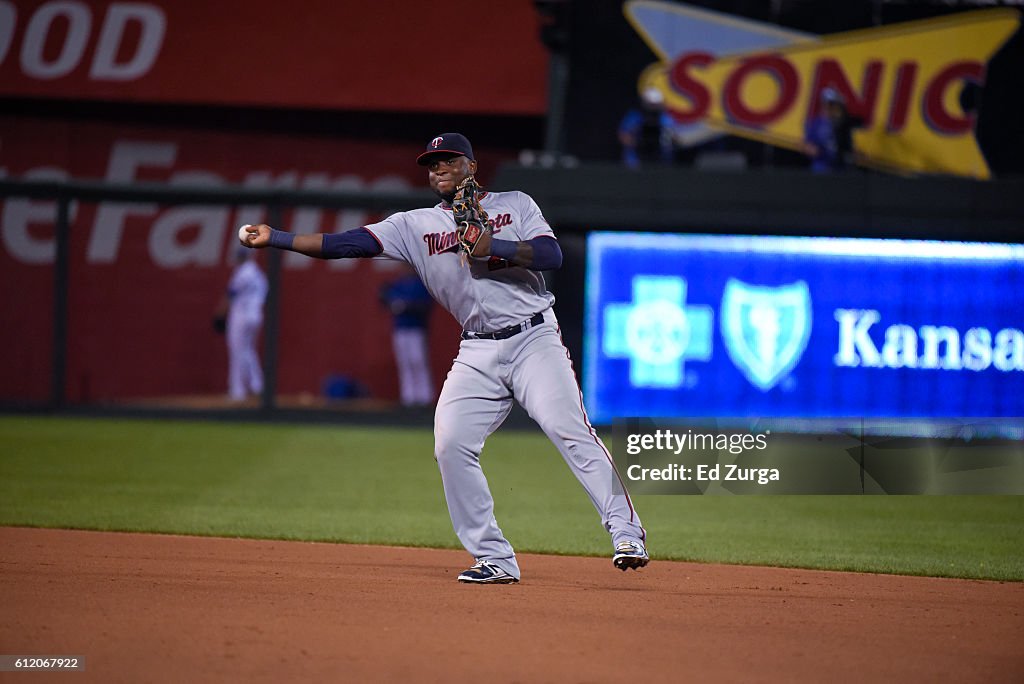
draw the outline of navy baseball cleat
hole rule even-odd
[[[645,548],[641,543],[634,541],[624,541],[617,544],[615,548],[615,554],[613,557],[613,563],[616,568],[625,571],[628,569],[638,569],[647,565],[649,561],[649,556]]]
[[[478,560],[472,567],[461,573],[458,577],[458,582],[484,584],[484,583],[497,584],[519,583],[517,578],[509,574],[494,564],[484,560]]]

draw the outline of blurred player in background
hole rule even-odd
[[[268,280],[256,262],[257,253],[240,247],[234,254],[235,267],[230,278],[226,294],[221,306],[221,321],[226,313],[226,337],[229,357],[228,396],[232,401],[241,401],[252,395],[259,395],[263,389],[263,375],[257,345],[263,322],[263,309],[268,289]]]
[[[408,407],[430,405],[434,399],[434,392],[430,369],[427,342],[428,320],[433,301],[430,294],[414,271],[410,267],[402,276],[382,289],[381,300],[393,316],[393,346],[399,377],[401,404]]]
[[[639,106],[629,109],[620,123],[618,136],[622,149],[622,160],[627,167],[636,169],[645,164],[658,163],[668,165],[674,161],[675,148],[674,135],[674,121],[665,108],[663,94],[656,88],[647,88],[641,94]]]
[[[833,88],[825,88],[821,94],[821,108],[818,114],[806,123],[805,130],[804,151],[811,159],[811,170],[816,173],[824,173],[843,170],[856,161],[856,157],[852,137],[852,130],[864,124],[862,118],[851,115],[841,94]]]

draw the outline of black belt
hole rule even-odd
[[[544,320],[543,312],[540,312],[524,323],[509,326],[494,332],[477,332],[463,331],[461,336],[463,340],[474,339],[499,340],[509,338],[533,327],[540,325]]]

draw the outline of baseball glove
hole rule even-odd
[[[481,257],[485,254],[477,254],[477,247],[486,234],[490,233],[487,212],[480,206],[479,197],[481,189],[473,176],[468,176],[456,188],[456,193],[452,203],[454,219],[456,226],[456,236],[462,251],[469,256]]]

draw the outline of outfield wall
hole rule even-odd
[[[299,173],[286,155],[292,144],[259,158],[265,165],[255,172],[243,157],[248,139],[212,158],[203,138],[186,136],[161,143],[121,140],[110,134],[107,170],[130,169],[133,179],[170,181],[139,186],[156,194],[138,198],[96,183],[68,205],[66,332],[55,330],[59,255],[54,237],[55,195],[74,199],[65,186],[54,184],[49,195],[32,194],[12,183],[4,187],[0,284],[15,296],[5,299],[0,337],[9,359],[0,376],[0,398],[8,403],[46,403],[54,398],[54,369],[64,363],[59,394],[69,404],[103,403],[184,395],[222,394],[227,361],[223,341],[209,323],[226,281],[235,225],[269,218],[268,204],[278,207],[279,223],[306,232],[344,229],[398,209],[431,204],[429,192],[409,190],[417,179],[395,172],[392,183],[369,185],[323,163],[323,171]],[[566,264],[550,277],[563,332],[574,358],[582,360],[584,281],[587,271],[584,237],[591,227],[743,234],[774,232],[789,224],[788,234],[861,236],[926,235],[933,239],[1018,240],[1013,229],[1022,223],[1019,183],[1004,181],[985,184],[924,179],[897,183],[913,193],[880,195],[842,222],[828,222],[858,192],[886,184],[857,175],[822,180],[808,174],[739,174],[728,178],[733,190],[721,187],[724,177],[690,172],[624,174],[613,166],[551,172],[509,167],[492,179],[494,189],[521,187],[535,195],[562,241]],[[342,374],[366,385],[372,397],[388,401],[397,397],[388,314],[377,304],[377,288],[395,274],[384,262],[319,262],[286,255],[277,263],[279,288],[273,335],[277,392],[318,397],[328,376]],[[432,367],[439,384],[457,348],[457,325],[439,308],[432,321]],[[382,168],[406,168],[405,150],[374,144]],[[216,171],[200,171],[180,159],[217,159]],[[1019,311],[1007,310],[1000,328],[1018,328]],[[823,187],[832,194],[833,214],[823,214]],[[785,184],[785,192],[769,195],[765,183]],[[62,176],[40,167],[30,174],[38,178]],[[719,189],[694,201],[702,186]],[[288,191],[289,184],[317,188],[321,190]],[[160,192],[174,205],[159,209]],[[201,179],[207,188],[188,192]],[[216,194],[194,204],[203,192]],[[60,338],[66,352],[54,353]],[[878,198],[900,199],[886,206]]]

